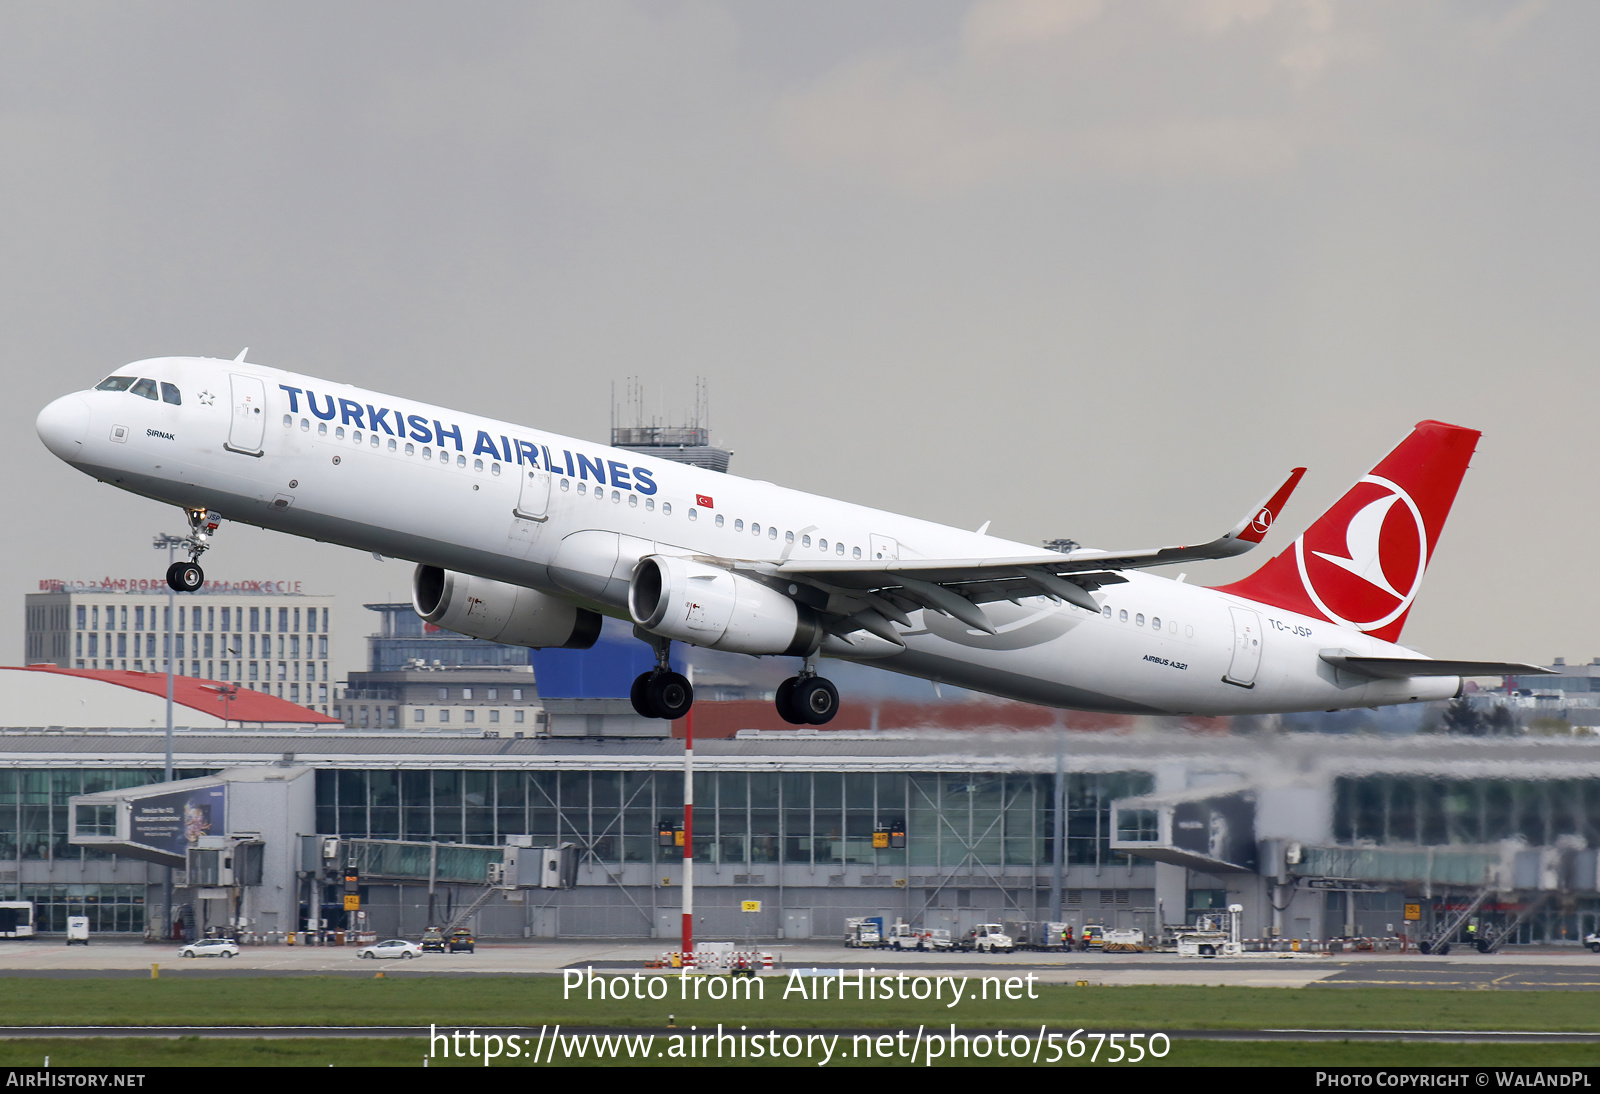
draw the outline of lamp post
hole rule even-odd
[[[165,660],[167,669],[164,781],[170,783],[174,777],[173,755],[175,619],[174,591],[169,582],[167,595]],[[169,938],[172,934],[173,884],[173,868],[169,866],[165,868],[164,885],[164,928]],[[175,561],[174,551],[186,543],[183,537],[163,533],[155,536],[152,545],[156,550],[167,549],[169,557],[169,569]]]

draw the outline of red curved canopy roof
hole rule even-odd
[[[228,721],[264,723],[343,724],[341,720],[266,693],[252,690],[241,685],[177,675],[173,677],[173,703]],[[67,669],[52,665],[33,665],[20,670],[91,679],[166,698],[167,674],[120,670]]]

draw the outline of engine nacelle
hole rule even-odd
[[[422,619],[447,630],[490,641],[534,648],[562,648],[587,649],[593,646],[601,631],[602,616],[536,590],[419,564],[413,578],[413,606]]]
[[[812,610],[763,584],[724,569],[672,556],[652,555],[640,560],[629,586],[629,609],[635,624],[659,636],[708,648],[759,655],[809,656],[820,644],[824,634]]]

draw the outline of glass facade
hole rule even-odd
[[[1600,843],[1600,779],[1509,780],[1505,779],[1444,779],[1421,776],[1383,776],[1341,777],[1335,781],[1334,835],[1342,844],[1360,841],[1428,845],[1457,844],[1486,844],[1520,836],[1534,846],[1553,846],[1561,836],[1581,836],[1592,847]]]
[[[1053,859],[1052,775],[1035,774],[773,772],[697,772],[694,858],[706,863],[957,867],[973,862],[989,866],[1046,867]],[[579,771],[438,771],[344,770],[317,772],[317,830],[348,837],[498,844],[515,835],[530,835],[537,846],[571,841],[607,864],[680,862],[681,850],[658,847],[658,824],[682,821],[682,776],[675,772]],[[1131,858],[1110,851],[1109,806],[1115,798],[1151,792],[1154,780],[1143,772],[1069,775],[1066,855],[1069,864],[1128,864]],[[906,824],[906,849],[873,848],[876,828]]]
[[[35,925],[38,932],[65,932],[68,916],[86,916],[90,933],[142,933],[145,928],[145,904],[146,886],[142,884],[23,884],[0,888],[0,899],[33,901],[35,905]]]

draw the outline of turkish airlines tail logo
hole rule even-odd
[[[1480,435],[1478,431],[1426,420],[1314,523],[1289,548],[1242,581],[1221,587],[1221,591],[1363,631],[1386,641],[1397,641]]]

